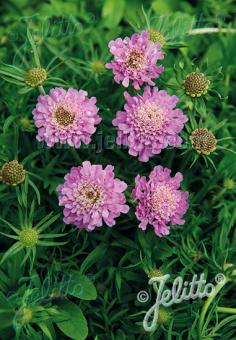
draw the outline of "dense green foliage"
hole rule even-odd
[[[1,3],[0,50],[1,99],[0,104],[0,166],[15,159],[25,166],[26,176],[25,181],[14,187],[0,182],[0,339],[7,339],[109,339],[119,340],[144,339],[235,339],[236,311],[235,279],[233,275],[236,238],[234,226],[236,218],[236,153],[234,137],[236,133],[235,109],[236,101],[236,37],[233,20],[236,10],[235,1],[227,0],[182,1],[172,0],[127,0],[71,1],[53,0],[46,2],[23,0],[9,0]],[[124,88],[114,82],[112,72],[105,69],[104,64],[111,58],[107,45],[110,40],[149,28],[160,31],[165,39],[163,64],[166,70],[156,82],[157,86],[181,97],[178,105],[190,119],[181,134],[185,141],[180,148],[163,150],[161,154],[144,164],[115,143],[116,131],[111,122],[124,103]],[[104,226],[91,233],[63,223],[62,210],[59,206],[55,189],[72,166],[79,166],[85,159],[97,164],[114,164],[116,175],[129,185],[126,195],[131,208],[129,213],[120,217],[113,229]],[[39,94],[55,86],[81,88],[96,98],[102,120],[89,146],[83,146],[78,150],[65,146],[48,147],[36,141],[32,112]],[[136,174],[147,175],[157,163],[170,168],[175,172],[180,171],[184,174],[183,190],[191,192],[185,226],[172,228],[169,237],[157,238],[151,227],[145,233],[138,228],[131,194]],[[206,308],[202,307],[206,299],[189,300],[169,307],[169,320],[160,323],[153,334],[145,333],[142,324],[145,313],[155,302],[155,292],[148,282],[149,276],[156,268],[171,276],[168,285],[179,275],[190,281],[193,275],[204,273],[207,281],[214,283],[215,274],[224,273],[229,280]],[[199,155],[192,147],[188,136],[198,127],[209,128],[217,139],[217,150],[207,156]],[[211,80],[208,93],[196,99],[185,94],[182,83],[186,75],[199,69]],[[25,72],[39,63],[50,73],[44,87],[32,88],[23,81]],[[137,293],[143,290],[149,291],[150,299],[145,303],[138,302]],[[194,29],[220,27],[225,31],[196,33]],[[20,229],[31,228],[30,241],[20,234]]]

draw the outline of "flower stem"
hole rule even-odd
[[[224,28],[220,28],[211,27],[207,28],[203,28],[193,29],[189,31],[189,35],[196,35],[203,34],[220,33],[236,33],[236,29]]]
[[[38,86],[38,91],[39,89],[40,94],[45,95],[46,93],[42,85],[40,86]]]
[[[216,311],[224,313],[232,314],[236,314],[236,308],[232,308],[226,307],[217,306],[216,309]]]
[[[201,312],[199,321],[198,326],[198,332],[199,340],[201,340],[203,336],[204,326],[204,322],[207,311],[210,305],[213,301],[216,296],[224,286],[227,282],[227,279],[225,279],[224,282],[219,283],[215,286],[213,291],[211,295],[209,296],[205,302]]]

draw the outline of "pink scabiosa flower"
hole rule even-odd
[[[182,218],[188,208],[187,197],[188,199],[188,192],[184,192],[179,189],[183,177],[181,173],[177,173],[174,177],[170,177],[171,170],[167,168],[163,168],[162,166],[156,166],[150,174],[148,179],[145,177],[136,176],[135,181],[135,187],[132,193],[132,198],[139,201],[137,208],[136,209],[136,216],[140,222],[139,226],[142,230],[146,230],[148,224],[152,225],[157,236],[161,237],[170,233],[168,224],[177,225],[182,225],[186,222]]]
[[[126,99],[126,103],[124,107],[124,111],[118,111],[116,117],[113,121],[113,125],[118,127],[119,131],[116,141],[118,145],[127,145],[129,148],[129,154],[135,156],[139,156],[139,160],[144,162],[148,161],[150,157],[160,153],[162,149],[166,148],[168,146],[172,146],[176,147],[182,143],[182,138],[178,134],[183,128],[184,124],[188,119],[182,112],[180,109],[175,108],[178,98],[177,96],[169,96],[166,91],[162,90],[159,91],[155,86],[152,90],[148,85],[144,89],[143,95],[131,96],[125,91],[124,95]]]
[[[158,78],[160,73],[164,70],[163,66],[156,66],[157,61],[164,58],[164,54],[160,49],[162,44],[158,43],[155,43],[149,39],[150,35],[148,32],[144,31],[140,34],[133,34],[130,39],[128,36],[123,39],[119,38],[109,43],[110,52],[114,55],[114,60],[106,64],[107,69],[112,69],[114,76],[114,80],[118,83],[122,82],[122,86],[129,87],[129,81],[132,81],[133,85],[136,90],[140,89],[140,87],[145,82],[154,87],[155,83],[151,80]]]
[[[114,166],[108,165],[104,170],[101,165],[93,165],[88,161],[84,161],[81,166],[72,168],[70,172],[66,175],[64,184],[58,186],[57,190],[59,194],[59,205],[64,207],[64,222],[67,224],[74,224],[79,228],[84,228],[91,231],[98,227],[102,226],[103,222],[104,222],[110,227],[115,224],[115,219],[122,213],[127,213],[129,210],[125,197],[123,193],[127,187],[126,183],[114,177]]]
[[[101,120],[97,113],[98,109],[96,105],[96,97],[87,98],[87,92],[82,90],[77,91],[76,89],[70,88],[67,91],[62,88],[52,88],[48,95],[39,95],[36,107],[33,111],[33,113],[35,124],[38,129],[38,133],[36,138],[40,141],[45,141],[49,147],[54,146],[55,143],[68,144],[74,147],[79,148],[82,142],[86,144],[89,144],[91,140],[91,136],[96,130],[95,125],[99,124]]]

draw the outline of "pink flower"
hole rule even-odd
[[[164,53],[160,50],[161,46],[160,43],[156,44],[149,40],[150,34],[144,31],[140,34],[134,34],[130,37],[132,38],[126,37],[124,39],[118,38],[114,41],[110,41],[109,45],[110,51],[114,56],[114,60],[106,64],[106,68],[112,69],[115,81],[119,84],[122,80],[122,86],[128,87],[130,79],[131,80],[135,89],[138,90],[145,82],[154,87],[155,83],[150,79],[154,79],[158,78],[160,73],[164,70],[163,66],[156,66],[157,61],[164,58]]]
[[[140,222],[139,226],[142,230],[146,230],[148,224],[152,225],[157,236],[161,237],[161,236],[169,234],[169,228],[168,224],[177,225],[182,225],[186,222],[182,218],[188,208],[187,197],[188,199],[188,192],[179,191],[180,183],[183,178],[182,174],[178,173],[173,177],[170,176],[171,170],[167,168],[163,168],[162,166],[156,166],[150,174],[148,180],[144,177],[136,176],[135,183],[135,187],[132,193],[133,199],[138,200],[139,204],[136,208],[136,216]]]
[[[127,187],[126,183],[114,177],[113,166],[109,165],[103,170],[102,165],[91,165],[90,161],[85,161],[81,166],[72,168],[70,172],[66,175],[64,184],[58,186],[57,190],[59,194],[59,205],[64,207],[64,222],[67,224],[73,223],[79,228],[85,228],[89,231],[93,230],[97,227],[101,227],[104,221],[110,227],[115,224],[115,219],[122,213],[127,213],[129,209],[123,192]]]
[[[116,117],[113,121],[113,125],[118,127],[119,131],[116,141],[119,145],[123,144],[129,146],[129,154],[135,156],[139,156],[139,160],[144,162],[148,161],[150,157],[160,153],[162,149],[166,148],[168,146],[172,146],[176,147],[182,143],[182,138],[177,135],[183,128],[185,123],[188,119],[182,112],[181,110],[175,108],[178,98],[177,96],[169,96],[166,91],[162,90],[159,91],[155,86],[152,90],[148,85],[144,89],[143,95],[130,96],[127,92],[123,93],[126,99],[126,103],[124,107],[124,111],[118,111]]]
[[[36,107],[33,111],[33,113],[35,124],[38,129],[38,134],[36,138],[40,141],[45,141],[48,146],[52,146],[56,143],[67,144],[74,147],[79,148],[82,142],[86,144],[89,144],[91,140],[91,136],[96,130],[95,124],[96,126],[102,119],[97,115],[98,110],[95,97],[90,98],[86,98],[88,92],[81,90],[78,91],[70,87],[66,92],[63,88],[55,88],[50,90],[49,95],[39,95]]]

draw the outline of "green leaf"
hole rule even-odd
[[[1,291],[0,294],[0,321],[1,319],[0,325],[0,329],[3,329],[8,327],[12,325],[13,318],[15,313],[13,308],[11,304]]]
[[[7,299],[3,293],[1,291],[0,294],[0,311],[4,310],[2,309],[7,310],[13,310],[13,308],[11,304]]]
[[[60,213],[56,215],[51,217],[52,213],[51,211],[51,213],[43,218],[35,227],[39,233],[40,233],[50,226],[53,223],[59,218],[60,214]]]
[[[170,1],[164,0],[154,0],[152,3],[152,8],[157,15],[170,14],[172,11],[172,7],[170,3]]]
[[[41,67],[40,63],[39,56],[36,46],[35,42],[34,41],[30,31],[28,27],[27,32],[27,37],[30,43],[31,47],[33,51],[35,63],[37,67]]]
[[[75,304],[67,300],[68,301],[62,301],[57,303],[59,310],[63,313],[67,312],[68,318],[66,320],[59,322],[56,323],[59,329],[67,336],[72,339],[78,340],[87,338],[88,332],[87,322],[80,308]]]
[[[41,329],[46,336],[51,340],[53,340],[52,334],[51,333],[49,329],[45,323],[41,322],[42,323],[37,323],[37,324]]]
[[[40,193],[37,187],[34,183],[34,182],[29,179],[28,182],[31,187],[32,187],[35,192],[37,199],[38,204],[40,205]]]
[[[0,216],[0,221],[1,221],[7,225],[9,227],[17,234],[19,234],[20,230],[15,227],[9,222],[4,219]]]
[[[100,244],[87,256],[83,262],[80,267],[80,271],[81,273],[85,273],[88,268],[89,268],[100,259],[104,256],[107,249],[107,246],[103,244]]]
[[[206,106],[203,98],[201,96],[200,98],[196,98],[195,101],[195,108],[198,113],[204,117],[206,114]]]
[[[18,94],[25,94],[33,90],[33,88],[28,87],[24,87],[18,90]]]
[[[124,15],[124,19],[129,22],[134,23],[140,22],[140,13],[142,8],[143,2],[142,0],[129,0],[126,4]]]
[[[42,240],[38,241],[38,245],[41,246],[47,246],[45,247],[52,246],[61,246],[66,244],[68,242],[58,242],[50,241],[52,242],[48,241],[40,241]]]
[[[15,79],[20,81],[24,81],[24,78],[20,76],[15,75],[15,74],[10,72],[4,71],[0,69],[0,75],[4,75],[9,77],[13,77]]]
[[[89,278],[84,275],[81,275],[79,272],[75,271],[71,271],[69,272],[69,276],[68,293],[71,295],[80,299],[87,300],[93,300],[97,298],[97,294],[96,289],[94,285]]]
[[[3,126],[3,130],[4,134],[5,134],[10,126],[17,117],[17,116],[10,115],[7,119],[6,118]]]
[[[102,11],[102,16],[104,19],[104,25],[109,28],[112,28],[118,25],[122,18],[124,13],[125,7],[125,1],[123,0],[105,0]]]
[[[53,0],[52,0],[48,3],[45,2],[40,9],[40,13],[41,13],[47,17],[49,16],[62,17],[64,21],[67,17],[72,18],[72,15],[77,13],[77,8],[76,1],[71,1],[65,2],[67,1]],[[71,21],[73,20],[71,19],[70,19]]]
[[[23,248],[20,242],[17,242],[13,244],[5,253],[0,262],[1,265],[7,258],[12,256],[17,253]]]

